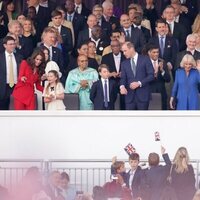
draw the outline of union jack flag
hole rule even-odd
[[[155,141],[160,141],[160,133],[159,132],[155,132]]]
[[[136,152],[136,150],[130,142],[124,149],[128,155],[132,155],[131,154]]]

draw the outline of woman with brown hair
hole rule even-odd
[[[37,89],[42,92],[43,91],[43,87],[41,85],[41,78],[44,73],[45,57],[44,53],[39,49],[36,49],[31,56],[27,60],[23,60],[20,66],[20,69],[18,78],[18,82],[15,87],[13,92],[14,100],[14,106],[15,110],[34,110],[35,108],[35,101],[34,94],[35,90],[34,87],[35,85]]]

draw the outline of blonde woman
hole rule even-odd
[[[192,55],[188,54],[186,54],[182,59],[181,63],[180,64],[181,68],[176,71],[175,81],[173,87],[171,96],[170,101],[170,107],[171,109],[175,109],[174,101],[176,98],[176,109],[179,110],[198,110],[199,108],[198,85],[200,82],[200,74],[198,70],[196,68],[196,63]]]
[[[196,17],[192,26],[192,33],[196,33],[200,34],[200,12]]]
[[[195,179],[194,170],[191,164],[189,164],[189,157],[187,149],[184,147],[180,147],[177,151],[174,158],[173,162],[171,175],[172,179],[172,187],[174,188],[178,200],[192,200],[193,197],[195,193]]]

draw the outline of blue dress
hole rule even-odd
[[[186,69],[178,69],[176,72],[175,80],[172,91],[172,97],[178,98],[177,99],[177,110],[199,110],[199,98],[198,93],[199,93],[198,89],[198,85],[200,82],[200,74],[198,70],[193,68],[189,71],[189,75],[187,77],[185,70]]]

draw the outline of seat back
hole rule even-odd
[[[66,110],[80,110],[79,94],[77,93],[65,93],[64,99],[63,101],[66,107]]]
[[[161,95],[160,93],[151,93],[151,99],[149,105],[149,110],[162,110]]]

